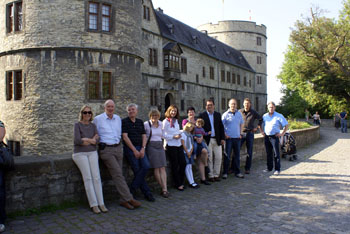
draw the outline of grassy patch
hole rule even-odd
[[[64,210],[70,208],[77,207],[83,204],[81,203],[83,202],[75,202],[67,201],[57,205],[49,205],[43,206],[39,208],[32,208],[22,211],[18,211],[7,214],[8,218],[14,219],[15,218],[21,216],[40,215],[40,214],[48,212],[54,212],[58,210]]]
[[[294,119],[288,119],[289,130],[290,128],[291,130],[298,129],[303,129],[308,128],[313,125],[303,121],[298,121]]]

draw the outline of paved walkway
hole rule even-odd
[[[184,192],[171,190],[172,196],[169,200],[156,196],[156,203],[151,203],[144,201],[141,208],[131,211],[119,206],[116,201],[110,201],[106,204],[110,211],[106,214],[95,215],[86,207],[81,207],[26,217],[19,217],[14,220],[9,220],[6,233],[133,233],[277,233],[350,233],[350,134],[342,134],[331,128],[321,128],[321,139],[316,143],[304,149],[298,149],[299,161],[293,163],[282,159],[282,171],[279,176],[263,173],[265,162],[256,160],[253,165],[253,172],[244,179],[238,179],[231,176],[225,181],[217,182],[209,186],[201,186],[199,190],[188,189]]]

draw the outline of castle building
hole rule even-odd
[[[217,111],[224,112],[227,108],[228,99],[235,97],[241,104],[246,96],[252,100],[255,109],[262,113],[266,102],[266,26],[257,26],[252,22],[220,22],[218,28],[200,26],[199,31],[153,8],[151,0],[53,0],[47,1],[1,0],[0,15],[6,16],[0,20],[0,119],[5,123],[7,132],[6,139],[16,155],[47,155],[68,153],[72,151],[73,124],[78,120],[78,113],[83,103],[91,106],[95,114],[102,113],[105,100],[111,98],[116,102],[116,111],[122,118],[126,116],[125,106],[131,102],[139,104],[139,117],[145,119],[150,108],[158,108],[163,113],[170,104],[175,104],[179,107],[181,116],[186,116],[186,107],[193,106],[199,111],[204,110],[205,100],[209,98],[214,99]],[[233,33],[226,32],[222,24],[226,24]],[[257,54],[261,57],[260,62],[253,59]],[[254,40],[260,38],[260,45]]]

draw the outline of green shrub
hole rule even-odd
[[[290,128],[291,130],[298,129],[303,129],[308,128],[312,125],[308,123],[303,121],[298,121],[294,119],[288,119],[289,130]]]

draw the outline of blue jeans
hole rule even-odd
[[[5,187],[5,173],[3,169],[0,169],[0,224],[4,224],[6,219],[5,204],[6,200]]]
[[[223,174],[228,174],[228,170],[230,165],[230,158],[232,150],[233,150],[234,154],[232,160],[231,168],[232,168],[235,175],[239,174],[240,172],[240,151],[241,139],[239,138],[228,138],[230,139],[226,139],[226,154],[224,157],[224,167]]]
[[[275,136],[265,136],[264,139],[265,146],[267,157],[267,169],[270,171],[272,171],[273,167],[273,160],[275,164],[275,169],[276,171],[280,171],[280,159],[279,142],[279,138]]]
[[[135,157],[133,152],[129,147],[125,146],[124,147],[124,154],[127,158],[130,164],[134,174],[134,177],[130,187],[132,191],[133,190],[140,188],[142,192],[145,196],[151,194],[150,188],[148,186],[145,180],[149,167],[150,169],[150,165],[146,152],[143,158],[137,158]],[[139,151],[141,148],[141,146],[136,146],[135,148]]]
[[[254,133],[250,132],[247,132],[245,138],[244,136],[241,140],[241,148],[245,141],[246,142],[247,154],[248,154],[246,158],[245,169],[247,171],[249,171],[251,167],[252,162],[253,150],[254,137]]]
[[[341,132],[343,133],[347,133],[347,120],[345,119],[341,119]]]

